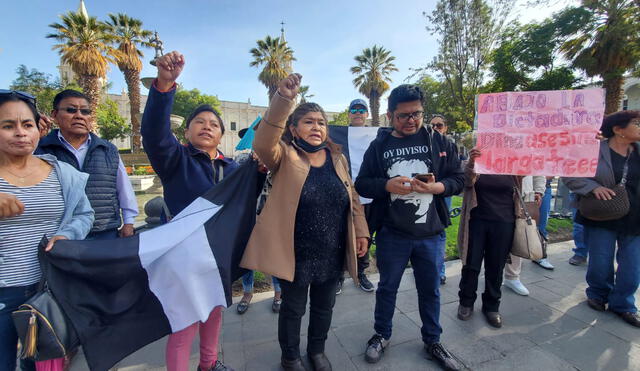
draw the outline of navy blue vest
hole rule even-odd
[[[46,153],[54,155],[59,160],[70,164],[80,171],[90,174],[85,191],[95,213],[95,220],[91,232],[101,232],[119,228],[122,224],[116,185],[119,162],[119,154],[117,148],[111,143],[92,134],[89,148],[81,170],[74,154],[65,147],[58,137],[58,130],[56,129],[40,140],[36,154]]]

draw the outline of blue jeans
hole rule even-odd
[[[16,365],[18,336],[12,320],[11,313],[14,311],[29,298],[35,294],[37,289],[37,284],[33,284],[28,286],[10,287],[4,287],[0,288],[0,370],[15,370]],[[22,360],[21,363],[21,370],[35,370],[34,362]]]
[[[443,256],[446,256],[446,232],[445,231],[441,241],[442,242]],[[446,275],[445,268],[445,260],[443,259],[440,270],[440,277],[445,277]],[[451,212],[451,209],[452,197],[445,197],[445,202],[447,206],[447,210]]]
[[[577,210],[576,208],[572,208],[573,224],[573,235],[574,243],[576,247],[573,250],[574,254],[581,257],[587,258],[589,250],[587,245],[585,242],[585,238],[584,225],[580,224],[575,221]],[[570,195],[572,203],[575,203],[577,198],[576,194],[572,193]]]
[[[546,228],[550,211],[552,195],[551,187],[547,187],[545,190],[540,207],[540,222],[538,226],[539,231],[541,235],[547,238],[547,233]]]
[[[254,280],[254,271],[250,270],[246,274],[242,276],[242,280],[243,290],[246,293],[251,293],[253,292]],[[278,279],[274,276],[272,276],[272,284],[275,292],[280,292],[281,290],[280,284]]]
[[[585,237],[590,255],[586,277],[588,285],[586,292],[587,298],[597,299],[609,304],[609,309],[615,312],[637,312],[634,297],[636,291],[640,283],[640,236],[627,235],[603,228],[585,226]],[[614,254],[618,265],[617,269],[614,273]],[[618,246],[616,254],[616,241]]]
[[[439,275],[439,268],[445,258],[440,244],[445,232],[420,240],[407,239],[385,227],[377,233],[377,248],[376,252],[378,269],[380,274],[380,279],[376,293],[376,300],[374,316],[375,320],[374,330],[386,339],[390,338],[392,334],[392,321],[395,308],[397,292],[406,267],[410,260],[413,268],[418,297],[419,311],[422,323],[421,333],[423,342],[427,344],[439,342],[442,329],[439,323],[440,306]]]

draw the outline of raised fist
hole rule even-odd
[[[162,56],[155,62],[158,69],[157,81],[158,87],[162,90],[168,90],[175,82],[183,70],[185,62],[184,56],[180,53],[176,51],[173,51]]]
[[[295,99],[298,93],[301,83],[302,75],[296,73],[292,73],[286,78],[282,80],[278,83],[278,91],[280,95],[291,100]]]

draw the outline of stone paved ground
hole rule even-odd
[[[633,328],[612,314],[593,311],[584,302],[585,277],[586,267],[574,267],[567,263],[573,245],[570,241],[550,246],[550,259],[556,266],[555,271],[546,271],[528,262],[524,262],[522,280],[531,292],[529,297],[521,297],[504,288],[501,310],[504,321],[503,329],[493,329],[486,324],[477,302],[475,315],[470,321],[462,322],[456,318],[457,300],[457,287],[460,277],[461,263],[457,261],[447,262],[447,284],[442,287],[441,323],[444,330],[442,342],[471,370],[640,370],[640,329]],[[347,281],[342,295],[337,298],[332,325],[326,347],[326,352],[335,370],[439,370],[438,366],[425,358],[419,332],[420,320],[412,271],[408,268],[402,281],[394,317],[394,336],[385,356],[377,365],[366,364],[363,357],[366,342],[372,334],[372,326],[375,295],[363,292]],[[235,306],[225,312],[221,348],[221,356],[225,363],[239,370],[279,370],[280,351],[277,341],[277,316],[270,311],[271,293],[257,294],[249,311],[243,316],[236,315]],[[146,370],[164,370],[164,354],[165,338],[142,349],[121,362],[115,369],[131,371]],[[81,355],[74,363],[72,371],[87,370]],[[303,321],[301,349],[305,349],[307,315]],[[197,365],[197,344],[194,344],[191,362],[193,371]],[[377,282],[377,276],[373,276],[372,281]]]

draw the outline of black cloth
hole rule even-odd
[[[640,154],[634,150],[629,157],[627,181],[625,185],[630,203],[630,210],[628,214],[622,218],[616,220],[606,221],[595,221],[584,217],[578,212],[576,216],[576,221],[581,224],[593,227],[609,229],[623,234],[634,235],[640,235]],[[621,182],[626,156],[621,155],[609,148],[616,185]]]
[[[413,192],[407,195],[400,195],[392,194],[388,212],[383,223],[383,225],[407,238],[420,239],[437,234],[445,228],[437,214],[433,200],[433,195]],[[412,178],[420,174],[432,173],[432,163],[429,149],[420,133],[401,138],[391,136],[383,147],[383,166],[388,177],[390,178],[401,176]]]
[[[515,207],[513,197],[515,178],[511,175],[491,175],[485,174],[478,176],[475,186],[475,190],[477,199],[477,207],[471,210],[470,217],[473,218],[494,221],[498,221],[515,223]]]
[[[343,273],[345,254],[347,215],[349,211],[349,195],[344,185],[336,173],[330,156],[327,151],[327,159],[321,167],[311,167],[302,189],[296,214],[294,237],[295,265],[294,283],[301,285],[323,282],[330,279],[337,278]]]
[[[321,283],[301,286],[281,279],[282,302],[278,320],[278,337],[283,357],[290,360],[300,357],[300,336],[301,320],[305,313],[308,295],[310,299],[310,310],[308,331],[307,354],[312,355],[324,352],[325,343],[332,318],[332,312],[335,302],[338,278],[334,278]]]
[[[434,173],[436,181],[444,183],[445,189],[444,193],[434,196],[431,206],[435,205],[438,220],[442,228],[437,231],[433,230],[434,234],[441,232],[446,226],[450,225],[449,211],[443,198],[459,194],[464,186],[464,176],[457,148],[442,135],[429,129],[423,127],[411,138],[416,140],[420,139],[429,149],[429,154],[431,162],[430,172]],[[387,182],[390,178],[384,166],[384,152],[388,142],[393,138],[391,128],[380,128],[377,136],[365,153],[360,170],[355,182],[356,191],[363,197],[373,199],[369,221],[369,229],[372,234],[381,228],[388,213],[388,209],[391,202],[391,195],[385,188]]]
[[[460,304],[466,307],[472,307],[477,297],[478,278],[484,259],[485,275],[485,290],[482,296],[482,311],[495,312],[499,310],[503,272],[512,245],[515,223],[511,223],[479,219],[471,217],[469,224],[469,238],[466,263],[463,267],[459,289]]]

